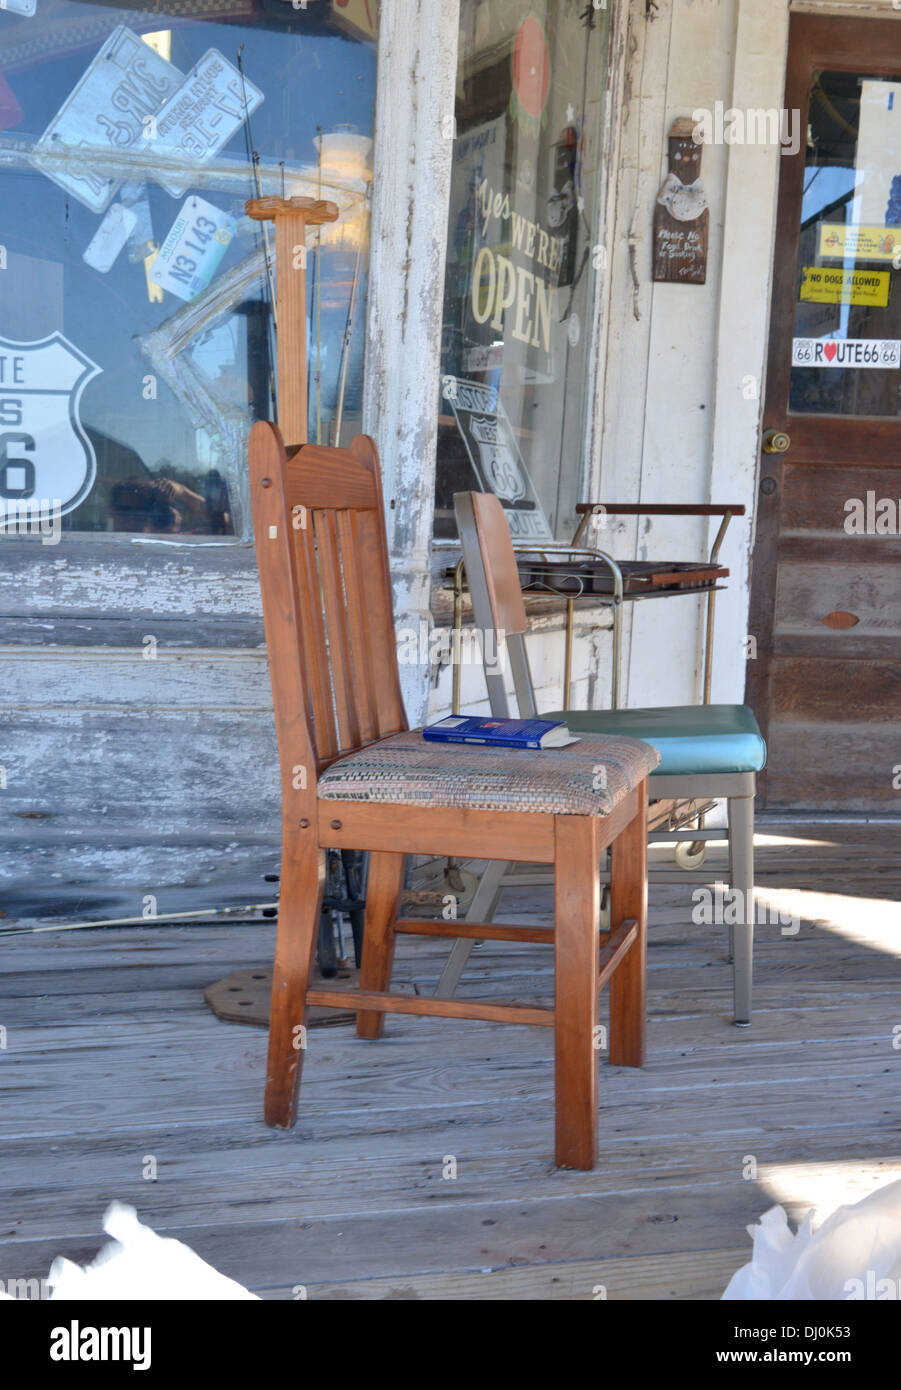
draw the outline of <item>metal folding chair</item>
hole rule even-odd
[[[729,941],[734,977],[734,1017],[736,1024],[747,1025],[751,1020],[754,913],[753,810],[757,773],[765,764],[766,748],[752,711],[743,705],[703,705],[626,710],[546,712],[542,717],[565,720],[574,734],[587,738],[609,733],[641,738],[655,745],[662,759],[649,781],[649,795],[655,799],[728,800],[728,831],[661,832],[652,838],[658,842],[727,838],[729,851],[729,877],[737,922],[729,925]],[[497,718],[512,717],[503,668],[509,661],[519,717],[539,715],[525,644],[526,621],[515,552],[503,510],[495,495],[482,493],[456,494],[455,508],[476,628],[497,633],[498,662],[484,666],[491,712]],[[485,868],[466,920],[490,921],[502,891],[513,883],[548,882],[546,875],[511,873],[510,865],[494,863]],[[437,997],[452,997],[474,943],[471,939],[458,939],[451,951],[438,984]],[[708,882],[710,874],[681,869],[680,881]]]

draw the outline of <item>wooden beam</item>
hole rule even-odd
[[[448,807],[391,805],[389,816],[382,802],[331,801],[320,799],[318,805],[320,843],[336,849],[384,850],[465,858],[495,859],[529,863],[551,863],[553,858],[554,817],[543,813],[509,812],[499,815],[495,812]],[[618,833],[621,806],[617,808],[610,820]],[[606,832],[607,820],[599,822]]]
[[[458,921],[439,922],[411,919],[398,919],[394,928],[397,933],[455,939],[460,938],[488,940],[528,942],[534,944],[553,944],[553,927],[537,928],[491,923],[474,923]]]
[[[643,1066],[646,1055],[646,965],[647,943],[647,803],[647,781],[637,790],[641,802],[638,814],[612,844],[611,855],[610,924],[634,924],[638,935],[620,966],[610,979],[610,1043],[609,1060],[612,1065]]]
[[[555,1000],[555,1159],[558,1167],[589,1170],[596,1165],[598,1138],[598,1054],[595,1031],[598,1019],[598,976],[600,893],[598,868],[600,849],[599,821],[594,817],[560,816],[556,818],[555,905],[555,955],[554,978]]]
[[[319,988],[307,990],[306,1002],[310,1006],[331,1007],[372,1011],[514,1023],[532,1026],[554,1027],[554,1013],[552,1009],[533,1006],[481,1002],[429,997],[408,997],[372,991],[335,991]]]

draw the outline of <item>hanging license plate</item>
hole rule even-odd
[[[830,340],[795,338],[793,342],[792,367],[896,369],[901,365],[901,340],[851,339],[834,339]]]
[[[140,148],[145,132],[144,123],[183,82],[183,73],[122,24],[110,35],[34,148],[30,161],[53,181],[96,214],[105,211],[122,180],[104,170],[102,150]],[[72,156],[66,164],[48,164],[47,158],[58,153]]]
[[[208,286],[233,237],[235,222],[232,216],[197,196],[191,196],[185,202],[150,269],[149,278],[163,289],[189,302]]]
[[[186,166],[206,163],[220,151],[264,100],[263,93],[249,81],[217,50],[210,48],[191,70],[177,91],[170,96],[156,115],[155,126],[143,148],[167,158],[180,158]],[[189,170],[184,178],[177,173],[151,171],[151,176],[174,197],[182,197],[193,181]]]
[[[137,217],[135,213],[120,202],[116,202],[111,205],[89,244],[83,253],[83,259],[85,263],[101,273],[108,273],[136,225]]]

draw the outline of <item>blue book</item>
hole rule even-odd
[[[564,747],[580,741],[571,735],[565,723],[538,719],[525,720],[451,716],[423,729],[423,737],[430,741],[486,745],[496,747],[535,749]]]

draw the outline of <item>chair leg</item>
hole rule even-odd
[[[264,1110],[264,1121],[273,1128],[290,1129],[295,1124],[298,1092],[306,1039],[300,1030],[305,1018],[306,996],[319,924],[325,877],[325,854],[312,843],[292,853],[283,852],[276,949],[274,966]]]
[[[613,930],[630,918],[638,923],[638,939],[610,979],[610,1062],[614,1065],[639,1067],[644,1064],[646,1051],[647,869],[647,783],[638,792],[642,808],[611,846],[610,923]]]
[[[467,920],[475,922],[491,922],[500,892],[501,879],[510,866],[507,861],[489,861],[486,866],[467,912]],[[455,941],[442,970],[435,993],[436,998],[452,998],[456,991],[460,978],[475,944],[471,938],[460,938]]]
[[[385,992],[389,989],[396,939],[394,925],[398,915],[398,905],[403,883],[406,855],[394,852],[371,852],[367,886],[363,952],[359,988],[364,991]],[[377,1040],[383,1033],[385,1015],[381,1012],[359,1010],[357,1014],[357,1036]]]
[[[600,894],[599,871],[599,821],[592,816],[562,816],[555,819],[555,1096],[556,1162],[559,1167],[589,1170],[596,1164],[598,1136],[598,1050],[594,1031],[598,1021],[599,931]]]
[[[753,959],[754,918],[754,796],[729,798],[729,814],[732,870],[732,887],[736,892],[740,912],[739,921],[731,928],[734,945],[733,973],[734,983],[734,1022],[739,1025],[747,1025],[751,1022]]]

